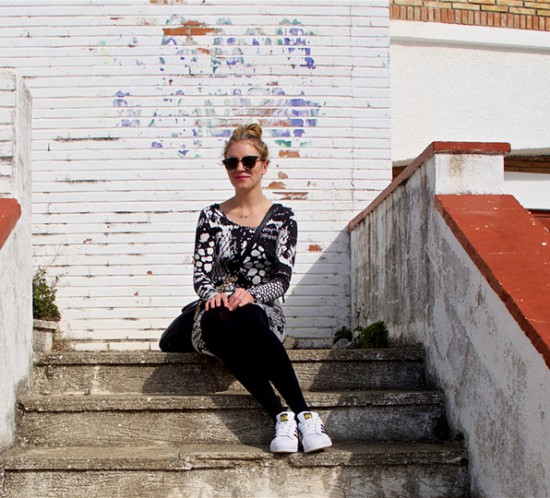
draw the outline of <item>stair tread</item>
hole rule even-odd
[[[312,466],[373,465],[422,464],[448,464],[461,465],[465,463],[466,453],[464,449],[445,443],[367,442],[369,443],[335,443],[333,447],[321,452],[307,455],[300,453],[289,455],[274,455],[269,452],[267,445],[249,445],[238,443],[216,444],[184,444],[177,446],[159,446],[111,447],[89,446],[52,448],[44,447],[13,447],[0,455],[0,466],[7,470],[104,470],[109,469],[132,470],[190,470],[196,468],[233,467],[247,461],[276,462],[283,459],[291,465],[297,467]]]
[[[214,362],[219,360],[195,353],[164,353],[156,351],[109,351],[91,352],[64,351],[40,354],[35,361],[36,366],[51,365],[78,365],[82,364],[95,365],[121,365],[130,364],[153,365]],[[416,361],[423,360],[423,348],[419,346],[402,346],[404,347],[336,350],[326,349],[296,349],[287,351],[292,361],[328,362],[335,361]]]
[[[21,397],[19,401],[24,412],[45,411],[125,411],[148,410],[160,411],[169,410],[232,408],[257,408],[257,403],[248,393],[237,391],[225,391],[213,394],[191,395],[143,394],[139,393],[123,394],[95,394],[83,395],[67,394],[37,395],[31,394]],[[304,395],[311,407],[354,406],[382,406],[443,404],[443,394],[437,390],[356,390],[354,391],[305,391]]]

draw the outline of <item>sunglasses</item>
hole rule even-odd
[[[227,170],[231,171],[235,170],[238,166],[240,161],[245,169],[250,169],[254,168],[258,160],[261,160],[261,158],[257,156],[247,156],[240,159],[235,157],[230,157],[223,160],[222,162]]]

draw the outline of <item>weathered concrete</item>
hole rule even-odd
[[[32,343],[32,269],[31,224],[30,143],[31,97],[22,79],[10,71],[0,71],[0,197],[15,198],[21,207],[21,215],[17,223],[0,251],[0,431],[0,451],[13,441],[16,392],[18,388],[25,388],[31,365]]]
[[[370,444],[338,445],[325,452],[311,455],[296,454],[288,457],[280,457],[269,454],[266,447],[255,447],[239,445],[186,445],[171,447],[135,447],[130,453],[127,448],[109,448],[104,450],[89,447],[68,449],[52,448],[15,450],[4,456],[5,475],[2,490],[10,496],[14,492],[19,498],[34,497],[88,497],[92,488],[95,496],[124,497],[156,497],[161,496],[184,497],[309,497],[313,496],[332,497],[401,496],[424,498],[435,497],[462,497],[467,481],[464,450],[448,446],[431,444]]]
[[[144,395],[70,396],[37,396],[20,399],[21,411],[18,435],[21,444],[56,446],[91,445],[177,444],[199,442],[234,442],[257,443],[269,441],[272,435],[272,422],[249,394],[228,393],[214,395],[178,396]],[[308,404],[322,415],[335,441],[390,440],[434,440],[445,426],[441,394],[436,391],[352,391],[348,392],[305,393]]]
[[[40,356],[35,365],[33,384],[35,392],[43,394],[64,393],[68,394],[85,393],[90,394],[131,393],[193,394],[244,389],[218,360],[195,354],[175,354],[132,352],[111,352],[93,353],[63,352]],[[302,388],[308,391],[365,389],[416,389],[424,387],[423,351],[417,347],[374,350],[355,350],[337,351],[315,350],[294,350],[289,353]]]
[[[352,380],[345,391],[326,390],[332,383],[322,374],[321,391],[304,393],[309,405],[322,415],[335,446],[322,453],[310,455],[299,453],[288,457],[271,455],[267,448],[273,432],[273,423],[251,396],[240,391],[217,393],[165,395],[161,384],[152,384],[150,393],[131,392],[114,394],[33,394],[20,397],[19,445],[0,455],[0,495],[26,497],[153,497],[162,496],[185,497],[310,497],[400,496],[415,497],[464,497],[468,481],[465,449],[449,444],[441,393],[418,383],[418,366],[424,357],[417,346],[398,350],[290,351],[293,361],[307,372],[346,372],[354,376],[370,370],[355,363],[382,365],[388,363],[413,364],[415,390],[369,388]],[[140,354],[135,353],[64,353],[41,355],[37,369],[41,376],[49,368],[69,368],[76,377],[90,379],[77,372],[107,366],[105,385],[110,386],[135,363],[179,370],[185,365],[206,372],[217,363],[210,359],[195,355]]]
[[[443,388],[451,427],[464,434],[468,449],[473,493],[482,496],[547,496],[550,492],[550,434],[548,427],[550,373],[542,358],[459,243],[434,207],[434,194],[445,193],[502,193],[502,173],[495,173],[495,163],[503,158],[498,156],[438,154],[426,159],[407,181],[387,195],[351,233],[354,316],[385,320],[394,336],[425,344],[428,373]],[[479,171],[473,184],[460,172]],[[483,164],[486,159],[490,175],[483,174]]]

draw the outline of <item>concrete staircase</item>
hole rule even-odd
[[[18,498],[33,497],[317,497],[465,497],[468,493],[466,450],[449,442],[442,393],[425,386],[422,349],[412,347],[378,350],[351,350],[347,351],[297,350],[289,351],[310,407],[321,413],[335,446],[324,452],[308,455],[274,456],[267,451],[273,428],[272,423],[253,399],[234,381],[217,360],[193,354],[117,352],[85,353],[70,352],[42,355],[35,363],[32,392],[20,398],[17,445],[0,455],[0,496]]]

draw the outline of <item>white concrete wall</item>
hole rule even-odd
[[[244,1],[202,0],[163,2],[131,0],[0,0],[0,66],[15,67],[28,78],[33,100],[33,207],[35,263],[47,267],[51,275],[60,275],[58,297],[65,337],[92,342],[86,347],[156,347],[159,333],[193,295],[191,279],[191,254],[198,211],[207,204],[226,199],[231,193],[220,161],[222,145],[235,124],[261,120],[271,149],[272,164],[265,183],[269,197],[295,208],[300,227],[297,264],[286,307],[290,332],[306,345],[324,345],[338,327],[349,323],[349,244],[345,228],[349,219],[387,185],[391,177],[389,101],[389,33],[388,4],[380,0],[320,0]]]
[[[503,169],[502,157],[437,155],[421,167],[404,185],[399,187],[351,232],[353,316],[359,316],[359,322],[384,319],[394,337],[421,343],[425,346],[429,376],[445,393],[448,415],[453,429],[464,434],[469,455],[470,473],[473,496],[502,497],[542,497],[550,494],[550,435],[548,428],[550,371],[542,358],[456,239],[434,206],[434,194],[439,193],[502,193],[504,176],[495,172]],[[472,177],[472,170],[486,170],[488,174],[469,187],[464,180]],[[465,177],[455,176],[461,169]]]
[[[549,144],[550,114],[550,33],[546,32],[399,21],[391,21],[391,42],[392,160],[398,162],[413,158],[434,140],[444,141],[509,142],[513,150],[547,148]]]
[[[536,173],[512,172],[505,172],[505,183],[504,185],[505,193],[514,196],[522,206],[528,209],[537,209],[550,210],[550,174]]]
[[[11,443],[14,433],[14,420],[17,389],[24,389],[28,382],[31,365],[32,345],[32,263],[31,232],[30,137],[31,103],[30,95],[21,78],[17,78],[12,72],[0,71],[0,197],[16,198],[21,206],[21,216],[16,226],[0,251],[0,431],[0,451]]]

